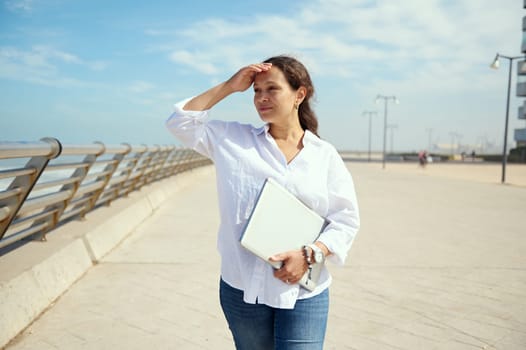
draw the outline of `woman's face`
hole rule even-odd
[[[268,71],[257,74],[254,81],[254,104],[261,119],[268,123],[278,123],[281,121],[285,121],[290,118],[298,118],[297,111],[294,107],[296,101],[301,102],[301,100],[298,101],[298,93],[292,89],[281,70],[274,66]]]

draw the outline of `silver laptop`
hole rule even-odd
[[[316,240],[327,224],[327,220],[313,211],[287,190],[273,179],[267,178],[259,194],[255,205],[241,238],[241,245],[277,269],[281,268],[281,263],[268,261],[270,256],[292,250],[300,249],[304,245],[312,243]],[[313,264],[309,280],[309,270],[300,281],[300,285],[309,290],[313,290],[316,286],[323,266],[322,264]]]

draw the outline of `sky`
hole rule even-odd
[[[522,19],[526,14],[522,0],[410,0],[388,1],[355,0],[247,1],[162,0],[156,1],[118,0],[0,0],[0,141],[36,141],[44,137],[55,137],[65,144],[88,144],[99,141],[112,146],[125,142],[135,145],[179,145],[164,126],[176,102],[199,93],[227,79],[243,66],[280,54],[292,55],[302,61],[309,70],[316,89],[314,105],[320,124],[320,136],[342,150],[367,151],[370,140],[373,151],[383,149],[385,100],[375,103],[377,95],[396,96],[400,103],[387,102],[387,151],[413,151],[433,149],[434,145],[462,144],[467,148],[498,153],[503,145],[509,60],[502,60],[499,71],[488,68],[497,52],[510,56],[521,56]],[[253,93],[251,89],[222,100],[210,113],[213,119],[235,120],[257,126],[262,124],[252,103]],[[526,127],[525,121],[517,119],[517,108],[524,100],[515,96],[516,64],[514,60],[509,123],[509,145],[513,148],[513,129]],[[369,140],[369,117],[373,123]]]

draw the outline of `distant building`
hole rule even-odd
[[[526,97],[526,60],[522,60],[517,62],[517,76],[516,97]],[[517,144],[516,146],[517,148],[526,147],[526,128],[514,129],[514,139]],[[524,16],[522,20],[522,29],[523,33],[522,37],[521,52],[526,55],[526,16]],[[521,107],[518,108],[518,119],[525,120],[526,122],[526,99]],[[526,9],[526,0],[524,0],[523,4],[523,8]]]

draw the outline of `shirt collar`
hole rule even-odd
[[[318,137],[309,130],[305,130],[305,134],[303,138],[303,141],[304,147],[307,143],[312,144],[316,144],[319,139]]]
[[[316,144],[319,139],[319,138],[310,131],[305,129],[305,133],[303,139],[303,141],[304,147],[307,143],[312,144]],[[252,131],[255,135],[260,135],[264,133],[268,134],[269,129],[269,125],[268,123],[258,128],[253,128]]]
[[[261,135],[263,133],[267,133],[269,129],[269,125],[268,124],[264,124],[264,125],[258,128],[253,128],[252,131],[255,135]]]

